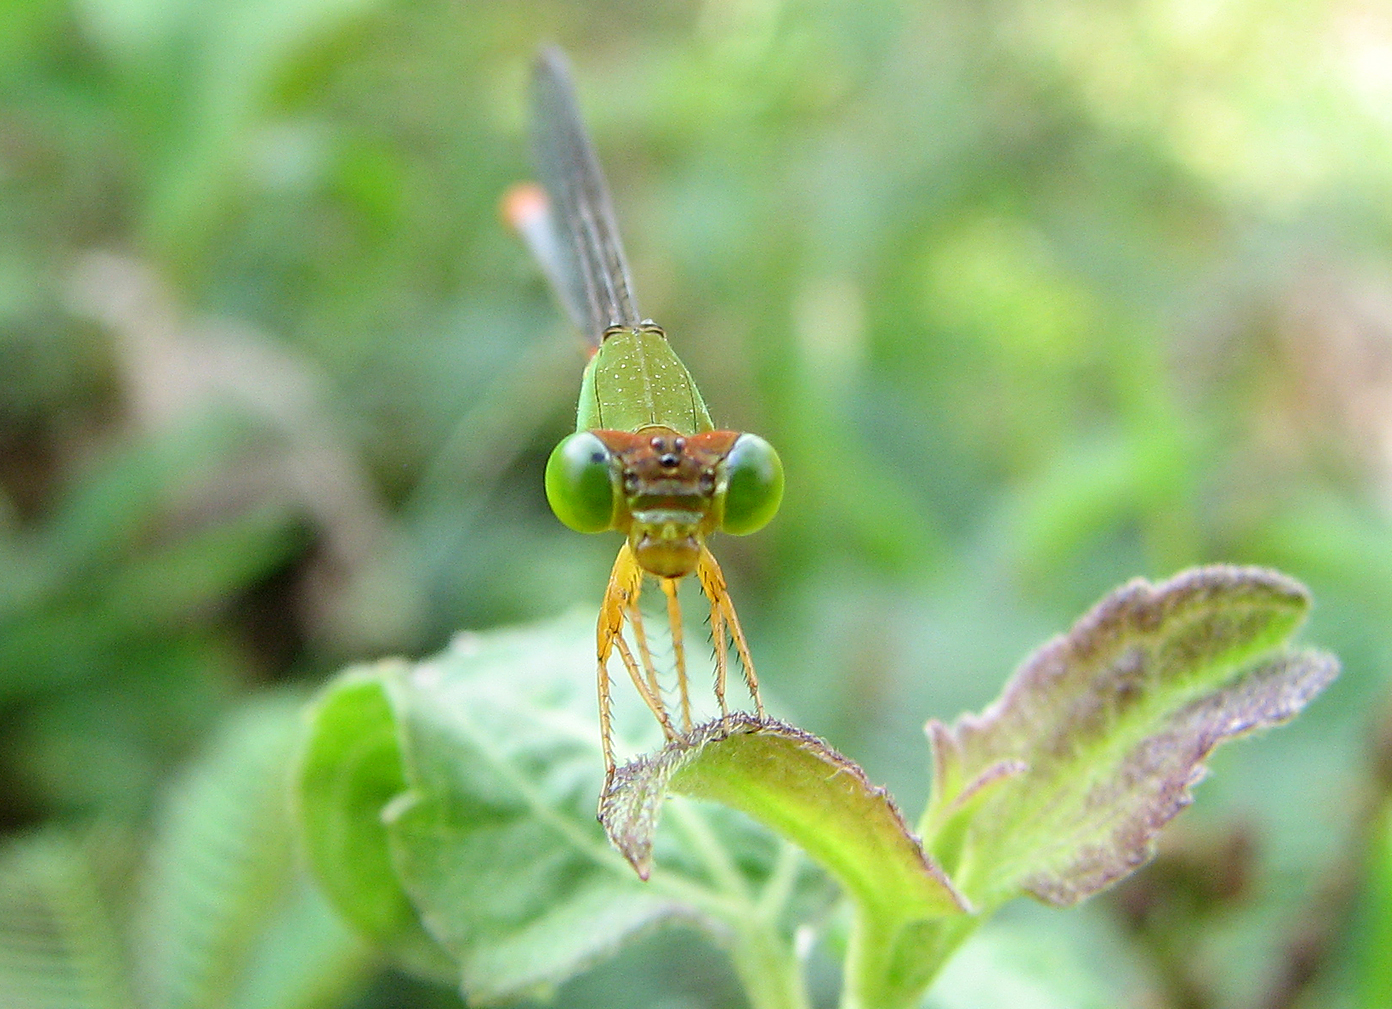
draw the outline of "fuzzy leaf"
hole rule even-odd
[[[662,801],[668,792],[716,801],[744,812],[800,846],[838,880],[861,905],[880,915],[906,920],[959,914],[966,908],[939,867],[925,853],[885,789],[872,786],[861,768],[816,737],[781,722],[734,715],[699,727],[685,739],[669,743],[661,752],[622,767],[601,807],[601,819],[615,844],[644,879],[649,872],[652,842]]]
[[[1203,760],[1219,742],[1290,719],[1337,674],[1336,660],[1320,653],[1279,650],[1309,610],[1308,594],[1300,584],[1269,570],[1215,566],[1188,571],[1158,586],[1137,579],[1108,596],[1064,635],[1048,643],[1023,664],[997,701],[979,716],[963,715],[951,729],[935,721],[928,724],[935,760],[935,794],[923,821],[924,835],[968,898],[989,909],[1023,890],[1056,905],[1069,905],[1121,878],[1149,859],[1157,831],[1191,800],[1189,788],[1204,775]]]
[[[358,757],[352,758],[347,718],[340,741],[311,740],[306,767],[317,765],[336,747],[359,764],[340,781],[329,775],[302,776],[302,785],[336,792],[336,798],[302,797],[302,809],[309,810],[310,849],[339,901],[357,905],[352,917],[396,927],[403,912],[399,894],[382,880],[384,841],[397,879],[426,930],[457,962],[463,991],[472,1004],[543,992],[609,952],[633,933],[672,916],[692,917],[696,912],[658,887],[643,885],[607,843],[592,812],[602,773],[593,713],[593,628],[589,620],[460,638],[452,648],[428,662],[377,666],[368,681],[359,674],[331,688],[316,717],[317,732],[337,705],[356,706],[362,727]],[[397,785],[379,763],[391,748],[378,721],[384,699],[392,719],[405,790],[395,801],[386,801]],[[339,801],[343,811],[325,818],[318,804]],[[362,867],[363,881],[348,879],[354,865]]]

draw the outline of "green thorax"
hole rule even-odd
[[[693,434],[712,430],[714,426],[694,381],[669,344],[663,329],[649,324],[638,328],[614,327],[606,331],[600,345],[585,370],[580,394],[577,431],[610,429],[634,432],[650,426],[664,426],[680,434]]]

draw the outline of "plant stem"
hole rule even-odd
[[[780,839],[780,847],[773,869],[758,899],[758,913],[766,920],[775,922],[784,909],[795,885],[800,867],[801,855],[800,849],[787,840]]]
[[[844,981],[840,1009],[910,1009],[918,1005],[930,984],[952,953],[980,925],[981,917],[962,915],[905,922],[895,916],[876,913],[862,906],[857,906],[843,972]]]
[[[745,990],[751,1009],[810,1009],[810,1002],[801,966],[790,943],[781,936],[773,923],[759,919],[751,910],[751,917],[737,933],[735,944],[730,951],[733,964]]]

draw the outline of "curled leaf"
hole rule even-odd
[[[1190,787],[1204,775],[1203,760],[1220,742],[1291,718],[1337,674],[1337,661],[1316,651],[1284,651],[1284,643],[1303,620],[1310,602],[1300,583],[1266,569],[1216,566],[1191,570],[1157,586],[1137,579],[1106,597],[1068,633],[1043,646],[1019,669],[998,700],[979,716],[962,716],[952,728],[929,722],[935,765],[934,797],[923,821],[923,832],[969,898],[991,907],[1023,890],[1056,905],[1072,903],[1119,879],[1149,859],[1157,831],[1190,801]]]
[[[832,874],[861,905],[899,920],[961,914],[967,907],[939,866],[928,857],[886,791],[871,784],[861,768],[815,736],[780,722],[739,714],[707,723],[655,754],[621,767],[601,804],[600,817],[612,841],[644,879],[650,870],[652,839],[667,792],[711,800],[738,809],[798,845]]]

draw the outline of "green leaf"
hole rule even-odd
[[[621,767],[601,807],[601,819],[614,843],[644,879],[650,871],[652,842],[661,806],[667,792],[716,801],[742,811],[800,846],[842,884],[858,903],[880,914],[903,920],[961,914],[966,908],[941,869],[926,855],[885,789],[872,786],[861,768],[816,737],[784,723],[737,714],[702,725],[685,738],[668,744],[660,753]]]
[[[383,809],[407,789],[394,715],[388,695],[387,681],[405,664],[384,664],[376,668],[349,670],[337,678],[321,696],[309,714],[309,732],[300,756],[295,791],[302,844],[316,877],[337,911],[361,933],[390,952],[413,972],[436,977],[453,977],[453,964],[424,930],[392,864]]]
[[[109,920],[86,856],[78,846],[55,831],[11,842],[0,856],[0,1005],[8,1009],[131,1009],[134,1004],[119,941]]]
[[[924,954],[925,935],[937,936],[946,921],[970,928],[969,907],[909,829],[886,791],[871,785],[862,769],[814,736],[783,723],[736,714],[701,726],[686,739],[672,742],[659,753],[621,768],[600,810],[611,838],[642,876],[649,870],[652,839],[666,792],[717,801],[740,810],[801,847],[839,881],[855,903],[855,923],[845,971],[853,1005],[878,1006],[907,1005],[928,982],[937,963]]]
[[[544,992],[611,951],[633,933],[670,917],[700,918],[698,904],[676,896],[677,878],[644,886],[607,842],[592,812],[603,772],[593,708],[593,624],[589,617],[533,628],[461,637],[448,652],[417,665],[384,664],[334,683],[316,709],[300,782],[302,816],[310,855],[337,904],[366,931],[400,938],[406,913],[402,891],[427,931],[457,962],[463,993],[474,1003]],[[615,708],[621,726],[628,721],[626,701]],[[400,889],[389,881],[385,860],[389,855]],[[335,772],[341,758],[350,766]]]
[[[1203,759],[1222,741],[1290,719],[1337,674],[1337,662],[1326,654],[1280,650],[1309,610],[1308,595],[1301,585],[1271,570],[1215,566],[1188,571],[1156,587],[1139,579],[1113,592],[1064,635],[1045,645],[1021,667],[999,698],[980,716],[962,716],[952,728],[929,722],[935,765],[934,796],[921,824],[930,851],[940,857],[967,898],[988,910],[1024,890],[1055,905],[1069,905],[1121,878],[1151,858],[1155,834],[1191,800],[1190,788],[1204,774]]]

